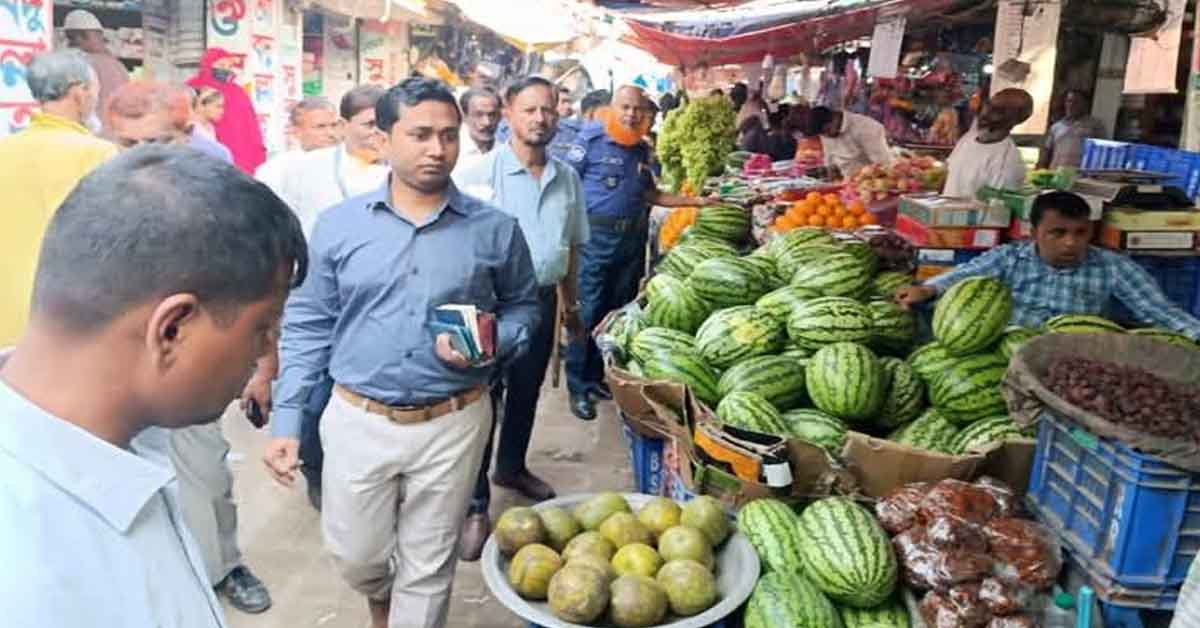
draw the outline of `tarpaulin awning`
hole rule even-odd
[[[572,16],[560,2],[545,0],[507,0],[500,2],[493,0],[452,0],[466,18],[494,32],[503,39],[524,52],[542,52],[569,43],[580,35]]]
[[[871,35],[879,12],[905,12],[910,23],[924,15],[931,15],[964,5],[964,0],[805,0],[800,2],[772,3],[757,11],[713,12],[708,17],[694,11],[677,13],[664,21],[663,16],[627,16],[626,20],[632,32],[625,40],[649,52],[663,63],[693,67],[702,64],[712,66],[758,62],[769,54],[777,58],[786,58],[801,53],[820,52],[838,43]],[[700,36],[688,33],[707,32],[733,33],[721,36]],[[981,0],[967,0],[966,5],[978,4]],[[689,32],[674,32],[678,28]]]

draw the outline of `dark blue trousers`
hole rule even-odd
[[[569,390],[573,393],[583,393],[595,384],[602,383],[604,376],[602,357],[590,333],[599,322],[612,311],[621,307],[633,300],[637,293],[639,283],[644,273],[646,239],[647,235],[644,228],[621,232],[593,227],[590,239],[580,249],[579,290],[582,321],[589,333],[584,340],[572,342],[566,354],[566,368]]]

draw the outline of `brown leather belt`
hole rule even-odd
[[[457,412],[481,399],[488,390],[487,386],[482,385],[457,394],[437,403],[424,406],[389,406],[364,397],[340,385],[336,385],[335,390],[343,399],[364,411],[382,416],[397,424],[411,424],[427,422],[453,412]]]

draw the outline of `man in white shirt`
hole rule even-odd
[[[867,165],[890,165],[894,159],[887,141],[886,128],[872,118],[850,112],[832,110],[826,107],[815,107],[809,113],[807,136],[820,136],[826,166],[837,170],[841,177],[850,178]]]
[[[466,91],[459,100],[463,115],[463,126],[466,131],[460,133],[460,152],[458,161],[452,173],[453,179],[458,182],[461,176],[495,147],[497,130],[501,120],[501,98],[495,90],[489,87],[478,87]]]
[[[347,92],[341,100],[339,109],[343,124],[343,143],[315,150],[288,164],[275,181],[266,183],[289,204],[300,220],[307,237],[321,212],[350,198],[376,190],[386,182],[390,170],[384,162],[384,135],[376,125],[376,105],[386,92],[383,88],[372,85],[361,85]],[[319,421],[332,393],[333,380],[326,378],[321,385],[314,387],[303,413],[301,429],[301,455],[309,500],[314,509],[321,510],[321,476],[324,456],[319,434]],[[278,370],[276,355],[273,351],[262,360],[243,395],[243,404],[255,401],[265,416],[271,409],[271,387]]]
[[[16,348],[0,365],[0,556],[0,607],[6,628],[31,628],[72,626],[154,626],[158,628],[223,628],[223,611],[208,581],[198,547],[183,522],[174,472],[165,454],[167,431],[212,421],[241,390],[255,361],[271,344],[289,286],[304,279],[308,251],[298,222],[285,205],[232,166],[179,146],[148,145],[128,150],[87,175],[60,206],[45,233],[33,292],[30,322]],[[157,238],[145,238],[144,225],[153,223]],[[120,255],[95,255],[96,251],[120,251]]]
[[[277,185],[280,178],[293,162],[308,152],[336,145],[341,140],[341,126],[337,111],[329,100],[319,97],[307,97],[294,106],[289,115],[289,134],[299,147],[273,156],[255,171],[255,177],[273,188]]]
[[[1030,94],[1021,89],[1009,88],[997,93],[983,105],[974,128],[960,139],[947,161],[947,181],[943,192],[946,196],[975,198],[979,190],[985,186],[1002,189],[1019,189],[1024,185],[1026,168],[1011,134],[1012,129],[1030,117],[1033,111],[1033,100]]]

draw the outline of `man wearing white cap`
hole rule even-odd
[[[129,80],[129,74],[123,63],[108,50],[104,35],[103,25],[94,14],[85,10],[74,10],[66,15],[63,27],[70,47],[76,48],[87,54],[88,58],[100,81],[100,92],[99,96],[100,110],[103,111],[110,96]]]

